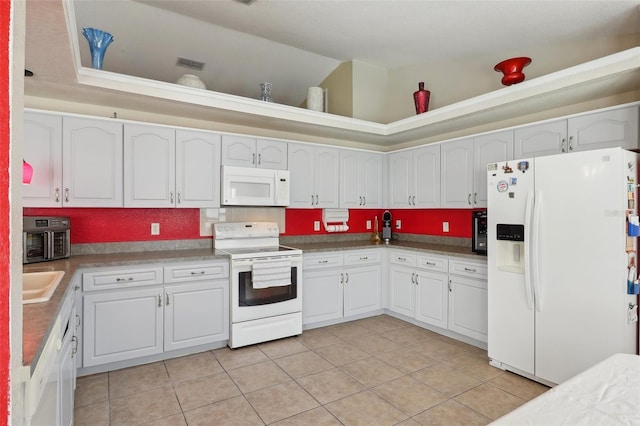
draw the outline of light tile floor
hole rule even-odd
[[[299,336],[233,350],[225,348],[155,363],[79,378],[75,396],[75,425],[248,425],[484,425],[546,391],[547,387],[490,366],[485,351],[388,316],[383,315],[306,331]]]

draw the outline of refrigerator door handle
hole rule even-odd
[[[529,192],[526,199],[525,210],[524,230],[525,248],[526,252],[524,258],[525,291],[526,295],[527,307],[530,311],[534,309],[533,302],[533,296],[531,262],[532,250],[531,227],[532,223],[531,222],[533,209],[534,205],[533,192]]]
[[[533,214],[533,235],[531,240],[532,256],[533,282],[533,287],[534,299],[536,311],[541,312],[543,308],[541,284],[541,271],[539,263],[539,250],[540,228],[540,216],[543,204],[541,191],[538,191],[535,197],[535,200]]]

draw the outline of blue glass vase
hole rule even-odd
[[[88,41],[91,54],[92,68],[97,69],[102,69],[103,60],[107,48],[113,41],[113,36],[109,33],[95,28],[83,27],[83,34]]]

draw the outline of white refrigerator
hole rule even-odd
[[[637,353],[637,295],[628,294],[627,280],[636,262],[636,237],[627,237],[627,221],[636,214],[638,154],[617,148],[613,148],[488,164],[488,353],[491,365],[520,374],[548,385],[558,384],[615,353]]]

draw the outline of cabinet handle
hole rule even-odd
[[[468,204],[471,205],[471,195],[469,192],[468,197]]]
[[[258,154],[258,165],[261,165],[261,154]]]
[[[562,138],[561,143],[561,151],[562,153],[566,152],[565,146],[566,140],[565,138]]]
[[[340,283],[344,283],[344,273],[341,273],[341,278]]]
[[[475,268],[470,268],[464,267],[464,271],[469,272],[477,273],[475,272],[477,272]]]
[[[193,271],[190,272],[190,273],[192,276],[197,275],[205,275],[205,271],[203,270],[201,271],[197,271],[199,272]]]
[[[313,207],[314,203],[314,196],[312,193],[311,198],[311,204]]]
[[[65,202],[69,203],[69,188],[65,188]]]
[[[173,204],[174,202],[174,193],[172,192],[170,192],[170,203]]]
[[[359,205],[362,206],[364,205],[363,197],[361,196],[360,195],[359,200],[360,200]]]
[[[72,340],[73,346],[71,354],[73,358],[76,353],[77,353],[78,345],[78,340],[76,336],[74,336],[76,335],[72,336]]]
[[[316,193],[315,198],[316,196],[316,205],[320,204],[319,203],[319,197]]]
[[[402,257],[397,257],[398,260],[406,262],[407,260],[406,258]]]
[[[450,293],[452,290],[451,284],[451,280],[449,280],[448,285],[448,289]]]
[[[363,196],[363,206],[367,205],[366,204],[366,196]]]
[[[474,194],[473,201],[474,205],[477,205],[477,194],[475,191]]]
[[[177,203],[180,204],[181,202],[181,193],[179,190],[177,193]]]
[[[570,136],[569,139],[568,145],[569,151],[573,151],[574,150],[573,141],[573,136]]]
[[[158,308],[162,307],[162,294],[160,293],[156,296],[158,296]]]
[[[418,285],[419,285],[419,280],[418,282],[419,274],[416,273],[415,276],[415,284]]]
[[[346,279],[345,283],[346,285],[349,281],[349,274],[347,273],[345,273]]]
[[[75,324],[75,328],[78,328],[80,326],[81,320],[80,315],[76,314],[75,319],[76,319]]]
[[[58,202],[60,201],[60,188],[56,187],[58,188],[55,188],[55,201]]]
[[[170,292],[166,292],[165,299],[165,305],[168,306],[169,306],[170,302]]]
[[[415,195],[413,196],[412,197],[412,205],[415,206],[416,204],[415,198],[416,199]]]
[[[436,264],[437,263],[433,262],[426,261],[425,264],[431,266],[436,266]]]
[[[415,283],[415,273],[412,273],[411,277],[411,281],[414,285]]]
[[[256,162],[256,155],[254,152],[252,155],[252,164],[254,164],[255,166]]]
[[[128,281],[132,281],[135,279],[131,276],[127,278],[119,278],[121,277],[116,278],[116,282]]]
[[[368,260],[368,256],[364,256],[366,257],[360,257],[360,260],[365,261],[363,260]]]
[[[411,196],[408,196],[408,205],[412,205],[411,200]]]
[[[327,264],[328,262],[328,260],[324,259],[326,260],[321,260],[317,262],[320,264]]]

